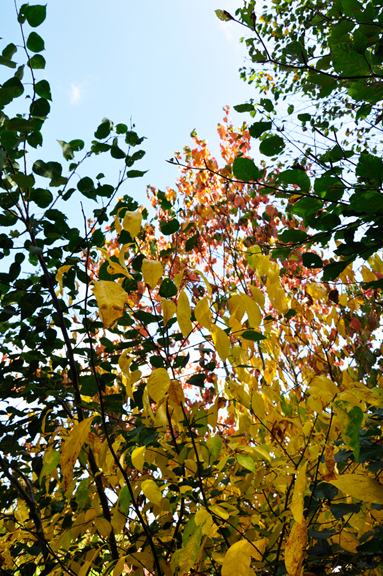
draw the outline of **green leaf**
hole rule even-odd
[[[44,57],[40,54],[35,54],[28,62],[28,66],[33,69],[44,69],[46,63]]]
[[[358,76],[370,76],[371,70],[363,55],[358,53],[349,46],[351,45],[343,45],[341,46],[335,46],[332,51],[332,59],[334,68],[337,73],[340,74],[353,77]]]
[[[84,144],[85,145],[83,141],[79,139],[74,139],[69,142],[69,144],[73,151],[76,152],[80,151],[84,148]],[[98,175],[97,178],[98,180],[100,177],[100,175]]]
[[[160,228],[161,232],[165,235],[171,235],[178,231],[180,227],[180,223],[177,219],[173,219],[166,222],[162,221],[160,223]]]
[[[261,153],[267,156],[274,156],[279,154],[285,148],[285,144],[283,138],[277,135],[274,135],[262,141],[260,145],[259,149]]]
[[[93,397],[94,396],[98,393],[98,389],[97,382],[93,374],[89,376],[86,376],[82,378],[82,384],[80,392],[82,395],[87,396]]]
[[[355,462],[358,462],[359,458],[360,451],[359,436],[360,429],[363,421],[363,412],[359,406],[355,406],[348,412],[348,416],[350,419],[345,434],[346,441],[348,442],[349,446],[353,449]]]
[[[362,118],[363,119],[364,119],[370,114],[372,109],[372,105],[370,104],[363,104],[358,110],[355,117],[356,121],[357,121]]]
[[[36,188],[31,191],[30,196],[30,200],[34,202],[39,208],[46,208],[51,204],[53,200],[53,196],[51,192],[48,190],[43,189],[39,188]]]
[[[197,241],[200,236],[199,232],[198,232],[192,236],[186,241],[185,246],[185,251],[188,252],[192,250],[196,244]]]
[[[121,124],[117,124],[115,128],[116,128],[116,133],[118,134],[122,134],[126,133],[128,129],[127,125],[120,123]]]
[[[343,261],[339,262],[331,263],[325,266],[323,270],[323,278],[322,276],[323,281],[331,281],[337,279],[338,277],[344,270],[348,265],[350,261]]]
[[[303,122],[306,122],[311,120],[311,114],[305,113],[301,114],[298,114],[298,119]]]
[[[356,504],[341,503],[337,504],[332,504],[330,508],[331,512],[335,518],[336,519],[338,520],[343,517],[350,514],[357,514],[360,510],[362,504],[360,503]]]
[[[274,106],[271,100],[267,98],[261,98],[260,103],[260,105],[264,107],[266,111],[270,113],[270,112],[274,111]]]
[[[119,497],[119,505],[123,513],[127,516],[128,516],[130,511],[131,495],[128,486],[124,486],[121,491]]]
[[[60,163],[54,162],[50,162],[46,163],[41,160],[37,160],[33,165],[32,169],[34,173],[45,178],[50,178],[53,183],[57,183],[57,182],[61,177],[62,171],[62,167]]]
[[[216,9],[218,10],[215,10],[216,15],[221,21],[225,21],[226,22],[234,19],[233,18],[226,10]]]
[[[88,177],[83,177],[77,184],[77,189],[86,197],[90,199],[94,199],[95,198],[97,193],[95,189],[94,184],[92,179]]]
[[[177,287],[176,286],[173,281],[168,278],[164,278],[161,284],[159,291],[160,296],[164,297],[165,298],[170,298],[176,295],[178,291]]]
[[[45,80],[40,80],[35,86],[35,90],[37,95],[47,100],[52,100],[51,92],[49,83]]]
[[[67,160],[71,160],[74,158],[74,154],[70,144],[60,140],[57,140],[62,149],[64,158]]]
[[[241,337],[245,339],[250,341],[257,342],[267,339],[266,336],[265,336],[260,333],[256,331],[245,330],[241,335]]]
[[[109,136],[110,133],[112,128],[112,123],[106,118],[104,118],[94,134],[94,136],[98,139],[104,139]]]
[[[12,174],[11,178],[16,184],[22,188],[32,188],[35,182],[35,179],[33,175],[26,175],[20,172],[19,172],[15,174]]]
[[[303,197],[294,205],[292,210],[294,214],[304,218],[305,222],[312,216],[317,214],[317,213],[323,206],[323,201],[312,197]]]
[[[193,375],[187,382],[188,384],[200,387],[201,388],[205,387],[204,386],[204,383],[206,378],[205,374],[200,373]]]
[[[266,131],[271,130],[272,126],[272,123],[268,121],[269,122],[260,121],[262,122],[256,122],[249,127],[249,132],[251,136],[255,138],[259,138],[260,135]]]
[[[27,40],[26,44],[28,49],[32,52],[40,52],[44,50],[45,48],[44,40],[35,32],[31,32]]]
[[[148,171],[131,170],[127,172],[126,175],[127,178],[133,178],[142,177]]]
[[[307,237],[307,233],[302,230],[297,229],[293,228],[289,228],[288,230],[284,230],[281,234],[278,235],[278,240],[282,241],[284,243],[292,242],[293,243],[302,243],[306,241]]]
[[[251,472],[255,474],[257,473],[257,469],[254,460],[248,455],[241,454],[237,454],[236,458],[238,463],[243,467]]]
[[[279,173],[278,178],[282,183],[287,184],[295,185],[299,187],[304,193],[308,193],[311,187],[310,180],[307,174],[303,170],[295,169],[290,169]]]
[[[43,99],[45,98],[41,98],[39,99],[34,101],[31,105],[30,109],[31,115],[35,117],[44,118],[49,114],[50,110],[50,105],[48,101],[49,100]]]
[[[369,183],[369,182],[377,184],[379,187],[383,181],[383,162],[381,158],[373,155],[363,151],[360,155],[357,167],[356,168],[356,176],[365,182]]]
[[[16,63],[12,61],[7,58],[5,58],[2,56],[0,56],[0,65],[3,65],[10,68],[16,68],[17,64]]]
[[[305,253],[302,255],[302,259],[303,265],[307,268],[311,269],[318,268],[323,268],[324,265],[322,260],[317,254],[313,253]]]
[[[259,169],[255,166],[254,161],[248,158],[241,157],[237,157],[234,161],[233,166],[233,173],[236,178],[244,182],[249,182],[258,180],[260,173]]]
[[[37,27],[43,23],[46,17],[46,5],[33,5],[31,6],[27,4],[23,6],[20,12],[26,19],[28,23],[31,27]]]
[[[250,112],[254,111],[254,107],[252,104],[248,103],[244,103],[244,104],[237,105],[233,107],[238,113]]]
[[[211,455],[213,461],[217,459],[221,451],[223,443],[222,438],[217,435],[213,437],[209,437],[206,442],[208,448]]]
[[[112,145],[110,149],[110,151],[112,158],[117,159],[122,159],[126,157],[126,153],[116,145]]]

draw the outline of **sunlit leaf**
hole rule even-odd
[[[108,281],[99,281],[94,283],[93,289],[98,305],[101,319],[105,327],[111,327],[117,320],[123,316],[125,303],[128,296],[126,292],[119,283]]]

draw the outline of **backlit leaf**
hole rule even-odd
[[[141,472],[143,472],[143,469],[145,461],[145,456],[146,448],[145,446],[141,446],[134,449],[132,453],[131,458],[133,466]]]
[[[221,572],[222,576],[249,576],[251,556],[251,544],[246,540],[241,540],[234,543],[226,552]]]
[[[161,298],[160,300],[163,313],[163,317],[164,325],[166,326],[169,320],[173,317],[176,312],[176,306],[174,302],[165,298]]]
[[[154,369],[148,379],[147,389],[150,397],[157,403],[159,403],[168,391],[170,384],[170,378],[168,373],[166,369],[162,368]]]
[[[178,296],[177,309],[177,319],[182,333],[185,338],[191,333],[192,329],[191,314],[191,310],[189,300],[187,295],[183,289]]]
[[[149,501],[158,506],[161,506],[162,494],[160,489],[157,485],[152,479],[148,479],[143,481],[141,485],[143,491],[146,497]]]
[[[360,500],[377,504],[383,505],[383,485],[372,478],[361,474],[345,474],[335,479],[328,482],[346,494]]]
[[[163,275],[164,269],[161,263],[155,260],[144,259],[142,263],[142,272],[144,280],[152,289],[155,287]]]
[[[94,283],[93,289],[98,305],[101,319],[105,327],[111,327],[117,320],[123,316],[125,303],[128,296],[126,292],[119,283],[108,281],[98,281]]]
[[[211,313],[210,308],[209,299],[205,297],[205,298],[199,300],[195,308],[194,312],[196,320],[199,324],[209,330],[211,326]]]
[[[123,221],[122,225],[123,229],[127,231],[133,239],[139,234],[141,230],[142,216],[142,212],[136,212],[126,211],[124,215]]]
[[[295,522],[293,526],[286,544],[285,553],[285,565],[289,576],[300,576],[303,562],[306,554],[307,536],[307,527],[305,519],[303,518],[301,523]]]
[[[293,494],[292,501],[290,506],[295,522],[301,524],[303,517],[304,496],[306,485],[306,475],[307,461],[299,470],[295,481]]]
[[[72,429],[64,443],[61,452],[61,470],[64,481],[64,489],[67,489],[72,478],[74,466],[79,455],[82,447],[89,437],[93,416],[80,422]]]
[[[227,334],[219,327],[215,325],[211,325],[210,329],[214,344],[218,354],[222,361],[226,360],[229,354],[230,348],[230,340]]]

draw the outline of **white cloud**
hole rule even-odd
[[[77,85],[71,84],[70,99],[70,103],[73,105],[79,102],[81,98],[82,94],[82,87]]]

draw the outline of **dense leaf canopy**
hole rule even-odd
[[[35,31],[46,17],[46,6],[24,4],[18,11],[23,46],[9,45],[3,49],[0,64],[10,70],[10,78],[0,86],[0,254],[5,272],[0,272],[0,573],[14,576],[231,575],[319,576],[336,572],[373,576],[382,574],[383,536],[382,434],[383,392],[381,328],[383,263],[382,259],[381,158],[379,154],[380,49],[381,5],[347,0],[314,4],[281,1],[258,15],[252,1],[233,16],[219,9],[216,14],[230,26],[241,23],[248,29],[246,41],[253,64],[241,73],[263,91],[258,100],[235,107],[253,120],[235,129],[227,107],[219,130],[221,158],[215,158],[195,131],[190,145],[170,161],[180,169],[175,186],[162,191],[149,186],[146,208],[124,193],[132,178],[142,177],[143,140],[132,126],[103,119],[89,144],[79,139],[59,141],[65,161],[28,160],[43,143],[43,129],[52,98],[49,83],[44,77],[44,40]],[[118,185],[106,184],[104,174],[86,174],[87,158],[98,155],[100,167],[106,153],[119,163]],[[72,225],[67,201],[83,197],[90,202],[102,200],[90,218],[84,207],[82,231]],[[301,140],[288,132],[296,117]],[[300,96],[306,111],[294,111]],[[306,97],[315,111],[307,112]],[[344,122],[355,124],[356,135]]]

